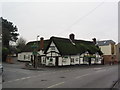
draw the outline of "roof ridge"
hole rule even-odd
[[[66,38],[53,36],[50,38],[54,38],[63,39],[71,40],[68,38]],[[80,39],[74,39],[74,41],[82,41],[87,42],[91,42],[93,41],[89,41]]]
[[[41,40],[39,40],[37,41],[31,41],[27,43],[37,42]],[[43,40],[46,41],[51,40],[49,39],[45,39],[47,40]]]
[[[61,37],[60,37],[53,36],[49,38],[56,38],[61,39],[65,39],[69,40],[69,38],[65,38]]]
[[[115,42],[112,40],[100,40],[102,41],[96,41],[98,42],[107,41],[111,41]]]

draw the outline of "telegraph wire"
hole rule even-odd
[[[77,19],[74,23],[67,27],[68,28],[64,30],[59,33],[58,34],[58,35],[63,33],[64,31],[64,33],[69,30],[71,29],[69,28],[71,28],[76,24],[88,16],[98,8],[104,4],[104,1],[102,2],[97,6],[90,11],[88,13],[81,17]]]

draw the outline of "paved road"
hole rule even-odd
[[[2,74],[0,74],[0,90],[2,89]]]
[[[19,63],[15,64],[4,64],[5,67],[4,72],[4,77],[5,81],[3,84],[3,88],[111,88],[114,83],[118,78],[118,67],[117,65],[109,66],[108,65],[104,66],[100,65],[96,66],[79,66],[71,67],[53,68],[40,68],[42,69],[37,71],[33,70],[30,70],[20,69],[25,66],[24,65],[23,63]]]

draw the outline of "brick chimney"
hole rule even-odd
[[[44,38],[42,36],[40,39],[40,50],[43,50],[44,48]]]
[[[96,44],[96,38],[94,38],[92,39],[94,44]]]
[[[73,41],[74,41],[75,37],[75,35],[73,33],[69,35],[69,39]]]

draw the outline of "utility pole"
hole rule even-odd
[[[34,69],[35,67],[35,63],[36,53],[36,49],[35,51],[36,47],[36,44],[35,43],[30,47],[33,48],[33,53],[32,51],[33,57],[33,63],[32,61],[33,64]]]
[[[37,66],[38,62],[38,54],[37,56],[38,52],[38,40],[39,34],[37,37],[37,43],[35,43],[32,45],[33,51],[34,60],[33,61],[33,67],[36,68],[37,68],[38,64]]]
[[[39,35],[37,35],[37,44],[36,53],[37,51],[35,62],[36,65],[35,65],[37,69],[38,65],[38,46],[39,48],[38,43],[38,39]]]

